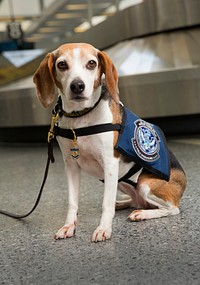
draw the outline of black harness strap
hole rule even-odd
[[[125,174],[125,175],[118,180],[118,183],[123,182],[124,182],[134,187],[135,188],[137,187],[137,183],[133,181],[132,182],[129,178],[131,177],[140,170],[143,168],[140,165],[136,164]],[[104,180],[100,180],[100,181],[104,183]]]
[[[74,138],[74,134],[73,134],[73,130],[77,137],[83,136],[92,135],[105,132],[114,131],[114,130],[118,131],[121,129],[121,125],[120,124],[116,124],[108,123],[107,124],[103,124],[90,126],[81,128],[73,129],[74,130],[68,129],[64,129],[57,126],[55,126],[54,133],[55,131],[55,136],[59,136],[67,138],[73,140]]]
[[[118,184],[120,182],[124,182],[129,184],[136,188],[137,187],[137,183],[130,180],[129,178],[139,171],[140,170],[143,168],[139,165],[137,164],[135,164],[123,177],[118,180]]]
[[[65,138],[73,140],[74,138],[74,131],[76,135],[76,137],[91,135],[115,130],[120,131],[122,127],[122,125],[118,124],[106,123],[108,124],[103,124],[85,127],[81,128],[73,129],[65,129],[61,128],[56,125],[55,124],[54,130],[55,136],[58,136],[65,137]],[[129,178],[139,171],[142,167],[140,165],[136,164],[128,171],[129,172],[117,181],[120,182],[124,182],[129,184],[136,188],[137,184],[137,183],[130,180]],[[103,182],[104,182],[104,180],[100,180]]]

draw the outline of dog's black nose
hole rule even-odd
[[[76,80],[73,80],[70,86],[71,91],[75,94],[81,94],[84,90],[85,89],[85,85],[83,81],[79,79],[74,79]]]

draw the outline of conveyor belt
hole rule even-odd
[[[184,118],[184,123],[189,124],[185,129],[188,133],[192,125],[191,132],[200,132],[199,122],[200,118],[200,52],[200,26],[197,25],[197,17],[199,14],[199,25],[200,23],[200,14],[192,13],[192,6],[194,3],[193,11],[197,8],[198,2],[200,8],[200,2],[193,1],[187,2],[190,7],[186,9],[186,1],[179,2],[179,6],[183,5],[186,10],[190,12],[180,14],[176,7],[176,12],[179,17],[185,17],[185,26],[179,27],[184,21],[180,19],[177,29],[172,25],[175,30],[166,31],[165,27],[170,27],[169,23],[164,24],[165,15],[159,15],[156,13],[158,23],[162,23],[162,29],[155,25],[156,29],[154,34],[147,34],[143,36],[138,34],[135,39],[134,34],[132,39],[121,41],[106,50],[117,68],[119,75],[119,85],[121,101],[141,117],[164,122],[164,128],[168,125],[167,120],[173,124],[177,133],[185,132],[180,118]],[[13,83],[0,89],[0,128],[32,127],[45,126],[49,125],[51,114],[51,107],[47,110],[43,109],[36,98],[32,78],[28,77],[26,80],[22,80],[17,83]],[[195,15],[195,22],[188,15]],[[137,11],[142,12],[141,3]],[[143,3],[149,9],[148,1]],[[133,6],[129,10],[133,13]],[[122,13],[128,15],[128,11]],[[143,13],[141,16],[147,15],[147,13]],[[117,15],[118,18],[121,19],[121,15]],[[174,125],[178,118],[178,124]],[[146,29],[150,32],[148,25]],[[195,27],[190,25],[195,23]],[[142,27],[137,27],[140,31]],[[159,1],[154,0],[155,4]],[[110,25],[110,19],[107,24]],[[122,38],[120,34],[118,39]],[[77,37],[71,39],[74,41]],[[155,5],[155,9],[159,8]],[[114,37],[116,41],[116,33]]]

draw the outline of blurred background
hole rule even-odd
[[[106,51],[113,61],[118,71],[120,95],[121,101],[135,113],[141,117],[159,125],[168,136],[179,136],[198,135],[200,131],[200,0],[115,0],[111,1],[103,0],[30,0],[0,0],[0,141],[7,142],[27,142],[45,141],[51,118],[52,105],[47,109],[43,109],[36,97],[32,77],[39,64],[48,52],[53,50],[63,43],[78,42],[87,42],[102,50]]]

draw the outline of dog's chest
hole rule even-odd
[[[104,153],[105,137],[102,143],[101,135],[91,135],[93,136],[88,136],[80,137],[77,139],[76,148],[77,148],[79,153],[79,157],[77,158],[73,158],[73,152],[70,150],[72,149],[74,145],[72,140],[67,139],[59,138],[59,142],[62,152],[64,159],[76,162],[82,170],[93,176],[94,176],[100,179],[103,179],[104,175],[103,166],[104,157]]]
[[[80,155],[78,159],[77,158],[77,162],[80,166],[83,164],[81,163],[82,161],[84,165],[87,162],[98,161],[99,164],[101,161],[101,157],[102,155],[100,149],[101,151],[101,144],[98,140],[98,136],[87,136],[89,137],[78,138],[77,143],[77,147],[79,150]]]

